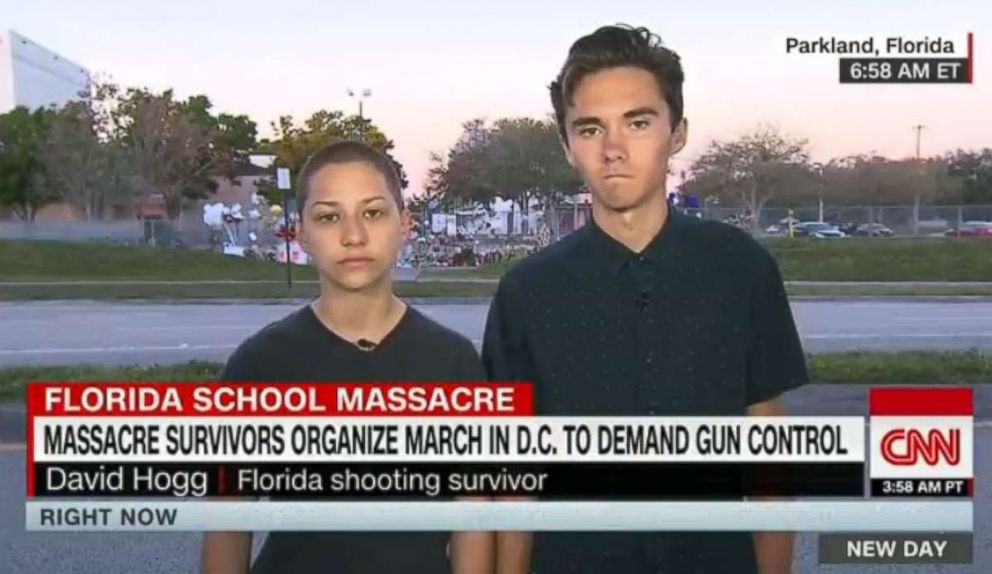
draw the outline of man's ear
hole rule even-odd
[[[688,122],[686,118],[683,118],[677,125],[674,131],[673,131],[670,155],[675,155],[683,149],[687,141],[688,129]]]
[[[567,161],[575,169],[575,161],[570,148],[567,141],[567,136],[562,136],[559,133],[559,143],[561,146]]]

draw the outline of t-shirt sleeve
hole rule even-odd
[[[751,329],[747,363],[747,390],[748,404],[752,405],[772,399],[785,392],[808,383],[809,378],[806,360],[778,265],[773,256],[762,247],[757,263],[758,275],[751,294]]]
[[[231,355],[226,362],[219,378],[222,381],[248,381],[259,380],[260,375],[253,358],[250,341],[249,340],[242,343]]]
[[[470,341],[463,340],[460,346],[456,364],[456,373],[457,379],[464,381],[485,381],[487,378],[479,355]]]

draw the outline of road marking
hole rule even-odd
[[[137,331],[141,332],[150,331],[182,331],[205,330],[223,330],[227,329],[236,330],[256,330],[261,327],[257,322],[252,324],[205,325],[184,325],[162,326],[140,326],[128,325],[114,327],[119,331]]]
[[[900,316],[892,317],[888,320],[898,321],[915,322],[929,322],[966,323],[977,325],[982,322],[992,322],[992,316],[980,315],[970,315],[966,316],[956,317],[951,316],[945,317],[929,317],[907,316]]]
[[[156,286],[163,285],[167,286],[180,285],[250,285],[285,284],[286,280],[120,280],[116,281],[110,280],[78,280],[74,281],[6,281],[0,282],[0,286],[7,287],[39,286],[43,287],[54,286],[133,286],[152,285]],[[306,279],[308,280],[295,279],[293,283],[302,284],[320,284],[319,280]]]
[[[238,344],[207,345],[191,345],[187,343],[181,343],[176,345],[160,346],[123,346],[72,348],[43,348],[21,349],[0,349],[0,356],[21,355],[68,354],[84,354],[116,352],[176,351],[215,350],[237,349]]]
[[[964,333],[816,333],[802,334],[800,337],[810,339],[899,339],[904,338],[908,339],[919,338],[992,338],[992,333],[988,332],[968,332]]]

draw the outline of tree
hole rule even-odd
[[[941,190],[942,197],[955,203],[976,204],[992,204],[992,148],[985,148],[979,151],[968,151],[960,149],[946,155],[943,160],[946,165],[946,175],[950,180],[945,188]]]
[[[541,121],[527,118],[497,120],[487,155],[488,181],[499,196],[516,201],[525,215],[528,211],[531,200],[537,199],[543,208],[548,208],[556,204],[562,195],[574,195],[582,185],[581,180],[568,163],[561,148],[557,129],[551,120]]]
[[[216,117],[216,141],[230,156],[233,163],[243,164],[247,162],[249,154],[257,148],[257,124],[245,115],[233,115],[222,113]]]
[[[480,204],[488,208],[496,196],[496,191],[488,180],[486,157],[492,138],[492,129],[488,128],[483,119],[473,119],[463,124],[463,133],[448,152],[446,158],[438,154],[431,154],[432,166],[428,173],[425,189],[427,196],[438,199],[441,204],[448,207],[461,202],[472,204]]]
[[[44,167],[40,157],[41,149],[54,114],[53,110],[40,108],[32,112],[23,107],[18,107],[13,110],[0,116],[0,206],[11,207],[16,215],[23,221],[33,221],[39,209],[57,200],[57,196],[43,186],[41,179]]]
[[[62,199],[82,212],[87,220],[104,217],[106,209],[115,201],[126,201],[130,196],[131,174],[127,170],[127,162],[119,147],[112,142],[101,142],[98,134],[99,128],[96,114],[88,101],[74,101],[68,103],[54,115],[40,154],[44,167],[44,180],[47,186]]]
[[[299,173],[307,159],[322,147],[340,140],[351,139],[362,141],[384,153],[391,159],[399,177],[401,188],[405,189],[408,183],[404,167],[390,155],[395,145],[379,128],[366,118],[361,120],[358,116],[346,116],[340,111],[318,110],[298,126],[292,116],[284,115],[271,124],[275,137],[271,140],[264,140],[260,143],[261,149],[276,155],[276,166],[289,168],[294,175]],[[261,188],[260,192],[272,203],[281,203],[280,192],[271,184]]]
[[[559,144],[558,133],[553,121],[528,118],[503,118],[488,127],[481,118],[463,124],[463,133],[448,153],[445,161],[439,156],[434,156],[435,164],[429,175],[426,187],[429,193],[438,193],[448,200],[457,199],[488,205],[496,197],[516,202],[524,213],[528,211],[531,201],[537,199],[542,206],[550,209],[563,195],[575,195],[581,186],[581,180],[567,162]]]
[[[701,197],[717,197],[723,202],[736,203],[746,209],[758,222],[761,210],[772,198],[787,199],[790,191],[803,186],[809,189],[811,175],[806,140],[791,139],[772,128],[763,128],[730,142],[713,141],[706,150],[690,167],[688,180],[683,187],[686,193],[694,193]]]
[[[144,195],[155,192],[163,194],[168,216],[173,219],[179,216],[184,202],[208,197],[217,187],[216,177],[223,175],[232,178],[237,163],[244,160],[253,143],[255,125],[246,116],[227,116],[222,119],[211,116],[211,102],[204,96],[193,96],[184,101],[176,100],[171,90],[155,93],[145,89],[130,88],[116,102],[111,113],[110,133],[121,143],[140,178]]]

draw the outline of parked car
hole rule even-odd
[[[842,238],[848,236],[836,227],[828,223],[822,222],[801,222],[794,227],[794,234],[799,237],[828,238]]]
[[[852,222],[827,221],[828,224],[844,233],[846,235],[854,235],[859,224]]]
[[[963,237],[983,237],[992,238],[992,222],[986,221],[969,221],[961,224],[961,226],[955,229],[949,229],[945,232],[945,236],[952,237],[952,236]]]
[[[877,223],[868,223],[860,225],[857,227],[854,233],[859,236],[878,237],[887,237],[893,235],[893,230],[883,224],[875,222]]]

